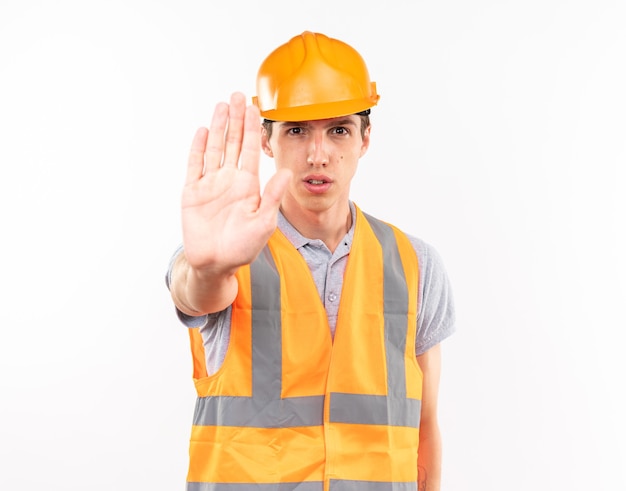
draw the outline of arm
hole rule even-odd
[[[174,303],[183,313],[196,316],[222,310],[232,303],[237,293],[236,273],[239,267],[253,262],[275,229],[279,204],[290,176],[289,171],[280,171],[269,180],[261,198],[258,170],[261,147],[261,131],[258,108],[251,106],[246,107],[244,94],[234,92],[229,104],[221,103],[216,106],[210,128],[200,128],[194,137],[188,162],[186,180],[182,195],[182,220],[184,253],[179,256],[173,268],[170,289]]]
[[[238,287],[234,274],[225,274],[221,276],[217,274],[206,274],[201,270],[195,269],[190,265],[184,252],[177,257],[172,269],[170,291],[175,305],[183,313],[192,316],[200,316],[208,313],[217,312],[224,309],[232,303],[237,293]]]
[[[420,438],[418,460],[418,491],[439,491],[441,476],[441,440],[437,415],[437,408],[441,363],[441,352],[440,345],[437,345],[416,358],[423,373],[423,381],[422,404],[420,423]]]

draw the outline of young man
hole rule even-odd
[[[321,34],[306,32],[271,52],[259,70],[254,105],[246,107],[244,94],[234,93],[229,103],[217,104],[209,130],[200,127],[193,140],[182,199],[183,245],[173,256],[166,279],[180,318],[189,328],[198,398],[192,429],[187,490],[218,491],[279,490],[318,491],[440,490],[441,442],[437,417],[437,401],[441,361],[440,342],[454,331],[454,311],[450,288],[439,256],[430,245],[362,212],[350,199],[350,183],[370,142],[369,110],[379,99],[362,57],[349,45]],[[275,161],[277,171],[260,195],[258,169],[261,150]]]

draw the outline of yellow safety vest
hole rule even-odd
[[[190,443],[190,460],[187,482],[187,491],[405,491],[416,490],[422,375],[414,353],[419,275],[417,258],[409,239],[397,229],[357,210],[354,238],[346,268],[334,340],[331,336],[325,311],[306,261],[278,229],[254,263],[238,270],[239,293],[233,305],[230,343],[221,369],[207,377],[204,348],[198,329],[190,329],[195,384],[198,395]]]

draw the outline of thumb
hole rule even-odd
[[[259,213],[262,215],[275,215],[278,211],[280,204],[293,173],[287,169],[281,169],[274,174],[265,185],[259,208]]]

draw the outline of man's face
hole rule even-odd
[[[277,169],[286,168],[292,170],[293,176],[283,200],[283,206],[293,210],[295,206],[313,212],[324,212],[338,206],[346,206],[349,198],[350,183],[357,169],[358,160],[365,154],[369,145],[369,127],[362,138],[360,129],[361,117],[354,115],[335,118],[300,122],[274,122],[271,138],[267,139],[267,133],[263,132],[262,146],[265,153],[274,158]]]

